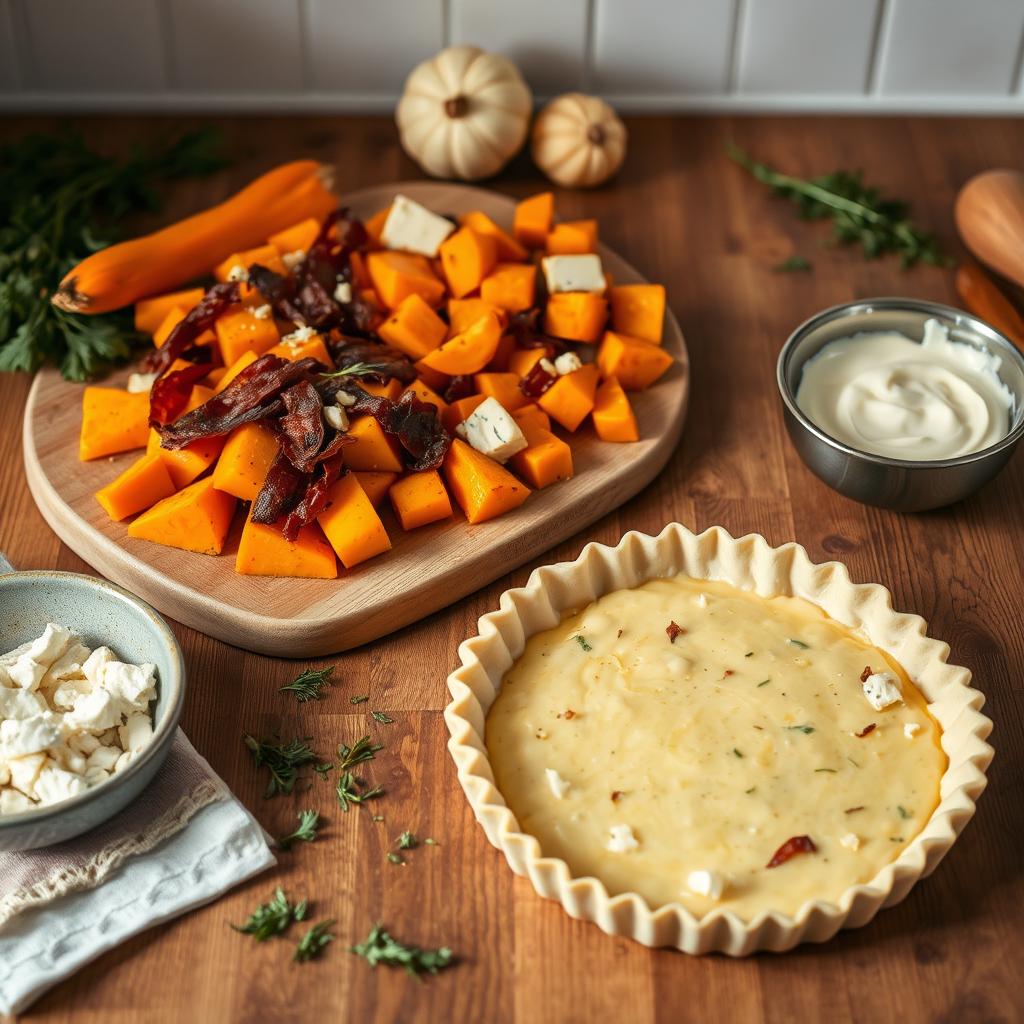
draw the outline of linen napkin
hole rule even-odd
[[[24,1009],[43,992],[107,950],[150,927],[210,901],[276,862],[261,828],[178,729],[167,761],[141,795],[122,812],[92,831],[61,844],[24,853],[0,853],[0,1012],[10,1014]]]

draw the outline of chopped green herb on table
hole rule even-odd
[[[258,942],[263,942],[287,929],[293,921],[303,921],[307,908],[307,901],[303,900],[293,906],[282,889],[278,887],[270,901],[257,907],[242,925],[231,925],[236,931],[253,936]]]
[[[308,745],[309,738],[293,740],[287,743],[274,743],[264,740],[258,740],[246,733],[243,740],[251,753],[257,768],[266,766],[271,776],[263,797],[267,798],[280,794],[289,794],[293,791],[300,767],[318,761],[319,756]]]
[[[289,692],[294,693],[298,702],[304,703],[310,700],[317,700],[321,698],[323,687],[327,685],[334,670],[334,666],[329,666],[323,669],[317,670],[308,669],[287,685],[280,687],[280,692]]]
[[[380,924],[375,924],[371,929],[366,940],[350,948],[351,952],[364,958],[372,968],[379,964],[403,968],[412,975],[433,974],[452,965],[453,961],[452,951],[447,946],[434,950],[424,950],[414,946],[407,946],[396,940],[386,932]]]
[[[278,844],[282,850],[287,850],[295,841],[311,842],[316,839],[321,817],[318,812],[309,808],[301,812],[299,816],[299,826],[291,833],[278,839]]]
[[[335,924],[334,919],[328,919],[312,926],[300,939],[293,957],[294,961],[302,963],[317,958],[328,944],[333,941],[334,937],[328,930]]]

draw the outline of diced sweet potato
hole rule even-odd
[[[530,399],[525,396],[519,387],[519,378],[516,374],[508,372],[488,372],[475,374],[474,383],[477,391],[481,395],[487,397],[493,397],[510,413],[531,403]]]
[[[529,488],[496,462],[459,439],[454,439],[442,467],[448,487],[465,514],[468,521],[474,524],[489,520],[521,505],[531,493]]]
[[[414,367],[420,380],[439,393],[443,393],[447,388],[451,380],[451,376],[440,372],[424,364],[423,359],[414,362]]]
[[[448,375],[472,374],[480,371],[494,358],[502,333],[501,323],[494,314],[486,314],[468,328],[425,356],[418,364]]]
[[[236,505],[236,498],[215,489],[211,477],[205,477],[160,501],[135,519],[127,528],[128,535],[185,550],[214,555],[221,553]]]
[[[349,469],[366,471],[401,472],[403,468],[398,445],[392,438],[386,435],[375,418],[368,415],[352,417],[348,433],[355,441],[343,448],[344,461]]]
[[[150,399],[149,392],[132,393],[116,388],[89,386],[83,390],[83,409],[79,453],[80,460],[85,461],[121,452],[145,447],[148,439]]]
[[[403,389],[401,381],[393,378],[383,382],[376,382],[365,380],[359,380],[359,386],[369,394],[379,397],[385,397],[392,401],[397,400]]]
[[[674,362],[672,356],[659,346],[618,332],[606,331],[598,351],[597,362],[604,379],[615,377],[626,391],[645,389],[662,376]]]
[[[398,477],[398,473],[390,472],[357,471],[353,473],[373,507],[377,508],[387,495],[390,488]]]
[[[337,578],[337,564],[335,555],[318,525],[311,524],[301,529],[295,541],[287,541],[278,526],[255,523],[248,517],[241,532],[234,570],[241,575],[331,579]]]
[[[575,431],[593,408],[598,377],[598,369],[596,365],[588,364],[575,371],[560,377],[551,387],[540,396],[537,404],[547,413],[567,430]]]
[[[439,253],[450,292],[455,298],[461,298],[476,290],[495,266],[497,259],[497,244],[491,236],[481,234],[467,227],[463,227],[448,237],[440,246]]]
[[[400,479],[390,487],[389,496],[396,515],[403,529],[407,531],[452,516],[452,506],[446,489],[437,470],[412,473]]]
[[[435,406],[438,410],[439,414],[443,414],[448,407],[446,402],[423,380],[417,379],[405,388],[405,392],[410,392],[419,400]]]
[[[513,417],[524,432],[529,427],[539,428],[551,431],[551,420],[547,413],[533,402],[513,412]]]
[[[313,358],[322,363],[325,367],[332,368],[334,364],[323,338],[320,334],[315,334],[308,338],[282,342],[267,350],[267,354],[275,355],[292,362],[298,361],[305,358]]]
[[[410,294],[378,329],[381,338],[413,359],[419,359],[435,349],[444,341],[448,327],[419,294]]]
[[[563,222],[554,226],[547,236],[546,247],[549,255],[577,254],[598,252],[598,225],[595,219],[581,220]]]
[[[222,282],[234,279],[239,272],[238,268],[247,273],[250,266],[257,264],[261,265],[278,274],[286,274],[287,270],[282,261],[280,252],[270,243],[233,254],[216,266],[213,272],[216,279]]]
[[[306,253],[317,238],[320,230],[320,223],[314,218],[308,218],[289,228],[271,235],[268,239],[268,243],[276,249],[281,256],[298,252]]]
[[[155,430],[150,430],[147,446],[147,454],[154,454],[159,456],[176,489],[181,489],[196,479],[216,461],[225,443],[224,437],[213,437],[200,439],[181,449],[173,450],[162,448],[160,436]]]
[[[364,492],[354,474],[348,473],[336,482],[331,490],[327,509],[317,519],[334,550],[347,569],[390,549],[391,544],[386,531],[370,500]]]
[[[416,254],[393,251],[377,251],[367,254],[366,266],[375,290],[388,309],[397,309],[410,294],[418,294],[430,307],[436,307],[445,296],[445,285],[434,273],[428,260]]]
[[[524,377],[535,364],[545,357],[546,353],[544,348],[522,349],[517,348],[510,354],[508,362],[508,370],[516,374],[520,377]]]
[[[633,284],[629,285],[612,286],[609,290],[612,328],[616,331],[656,344],[661,344],[666,301],[664,286],[659,284]]]
[[[526,249],[514,238],[497,225],[489,216],[480,211],[472,211],[460,217],[460,224],[476,231],[480,234],[487,235],[493,238],[496,244],[497,256],[500,261],[516,262],[525,260],[528,254]]]
[[[245,352],[252,352],[260,356],[279,343],[280,337],[275,321],[270,317],[262,319],[255,317],[250,310],[243,308],[225,314],[215,321],[215,330],[218,344],[224,366],[232,366]]]
[[[533,488],[541,489],[555,482],[571,478],[574,472],[571,448],[567,443],[548,430],[529,423],[521,426],[529,446],[511,457],[510,462],[514,470]]]
[[[235,362],[229,365],[226,371],[217,382],[214,387],[214,393],[218,394],[224,390],[235,378],[245,368],[255,362],[258,357],[256,353],[252,351],[246,351]]]
[[[519,202],[515,209],[513,231],[516,241],[528,248],[544,248],[551,226],[554,213],[554,198],[552,192],[545,192],[527,198]]]
[[[227,438],[213,473],[213,483],[217,489],[245,501],[253,501],[259,492],[279,448],[279,443],[272,430],[259,423],[249,423],[235,428]]]
[[[596,433],[602,440],[610,442],[634,442],[639,440],[639,432],[635,417],[628,397],[616,378],[610,377],[597,388],[592,416]]]
[[[449,320],[448,337],[454,336],[465,330],[486,314],[491,313],[497,316],[503,327],[507,321],[507,316],[504,310],[494,304],[479,297],[472,297],[463,299],[449,299],[447,305]]]
[[[177,324],[185,317],[189,310],[185,306],[178,305],[169,308],[153,333],[152,338],[154,346],[158,348],[164,344]],[[215,340],[215,335],[213,331],[207,330],[197,337],[195,344],[212,344]]]
[[[607,319],[607,302],[601,295],[585,292],[565,292],[550,295],[545,309],[544,329],[547,333],[565,339],[590,343],[599,340]]]
[[[518,312],[528,309],[534,305],[536,286],[536,266],[532,264],[512,263],[498,263],[490,274],[481,282],[480,289],[481,298],[509,312]]]
[[[465,420],[488,397],[481,394],[474,394],[458,400],[450,404],[442,415],[442,423],[451,433],[457,425]]]
[[[175,486],[159,456],[147,454],[138,459],[115,479],[97,492],[95,496],[112,520],[119,521],[145,509],[175,492]]]
[[[134,307],[134,326],[136,331],[153,335],[171,310],[179,307],[185,315],[203,298],[204,290],[201,286],[139,300]]]
[[[485,368],[492,372],[508,372],[508,360],[516,348],[515,338],[511,335],[504,333],[500,339],[494,355]]]

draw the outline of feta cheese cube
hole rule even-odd
[[[47,711],[30,718],[19,720],[6,720],[0,723],[0,756],[10,759],[43,751],[60,740],[61,733],[56,716]]]
[[[80,732],[70,736],[67,741],[69,747],[87,757],[93,752],[101,746],[99,739],[95,736],[89,733]]]
[[[110,777],[110,773],[102,768],[94,767],[88,767],[83,776],[88,785],[93,786],[105,781]]]
[[[126,390],[130,393],[143,393],[151,391],[156,379],[156,373],[131,373],[126,384]]]
[[[566,375],[580,369],[583,365],[579,356],[574,352],[565,352],[558,356],[554,361],[554,367],[558,375]]]
[[[26,653],[35,661],[49,668],[51,664],[64,654],[74,639],[73,635],[70,630],[63,626],[53,623],[48,623],[42,635],[31,643]]]
[[[844,835],[840,838],[840,844],[844,847],[853,851],[859,850],[861,844],[861,840],[856,834],[851,832]]]
[[[639,843],[628,824],[611,825],[610,834],[606,847],[609,851],[619,853],[626,853],[639,848]]]
[[[688,872],[687,877],[687,888],[694,893],[717,901],[721,899],[726,887],[726,882],[723,876],[713,870],[699,869]]]
[[[566,793],[570,787],[570,783],[559,775],[556,769],[547,768],[545,771],[545,777],[551,791],[557,800],[564,799]]]
[[[152,723],[148,714],[131,714],[126,720],[124,725],[120,726],[118,730],[123,750],[133,753],[138,753],[149,743],[153,735]]]
[[[323,418],[326,423],[338,432],[344,432],[348,430],[349,426],[349,421],[345,410],[336,405],[328,405],[323,408]]]
[[[272,314],[272,307],[268,304],[263,304],[251,310],[251,315],[256,319],[261,320],[265,320],[270,318]]]
[[[114,773],[124,770],[128,766],[135,755],[134,752],[126,751],[120,755],[114,768]]]
[[[47,710],[46,704],[42,697],[37,693],[19,689],[0,688],[0,719],[21,720],[33,718]]]
[[[451,221],[434,213],[403,195],[396,195],[393,201],[381,232],[381,240],[385,247],[415,253],[432,258],[437,256],[440,244],[456,229]]]
[[[564,292],[581,292],[604,293],[606,286],[606,282],[600,258],[597,254],[550,255],[541,260],[549,295]]]
[[[79,775],[62,769],[51,761],[42,768],[36,780],[35,787],[36,798],[43,804],[52,804],[69,798],[85,791],[88,787],[87,781]]]
[[[102,677],[105,666],[116,659],[112,651],[107,646],[102,646],[95,649],[82,665],[82,673],[84,677],[96,686],[102,686]]]
[[[123,751],[115,746],[99,746],[87,757],[87,763],[88,769],[98,768],[108,772],[113,770]]]
[[[914,722],[909,722],[904,724],[904,734],[907,739],[913,739],[921,730],[921,724]]]
[[[11,682],[27,691],[35,691],[39,686],[48,667],[32,659],[28,652],[6,669]]]
[[[310,339],[315,336],[317,332],[314,328],[305,325],[298,328],[281,339],[282,343],[289,344],[300,343]]]
[[[101,686],[125,708],[140,711],[145,710],[150,702],[155,696],[155,667],[149,663],[137,665],[114,661],[104,666]]]
[[[77,641],[73,641],[65,652],[51,664],[41,684],[46,685],[51,682],[75,678],[83,675],[82,667],[90,654],[89,648]]]
[[[99,686],[90,693],[79,700],[73,709],[64,716],[65,726],[75,730],[86,730],[96,733],[121,725],[121,708],[118,700]]]
[[[71,710],[85,696],[92,692],[94,685],[84,678],[82,679],[65,681],[56,688],[52,695],[52,703],[55,708],[65,710]]]
[[[0,791],[0,815],[16,814],[33,809],[36,805],[30,799],[17,789],[3,787]]]
[[[896,703],[902,702],[901,690],[899,680],[891,674],[886,672],[872,673],[863,683],[863,691],[866,698],[873,708],[880,711]]]
[[[528,447],[528,443],[519,426],[514,419],[494,397],[488,397],[476,408],[464,422],[466,440],[473,448],[500,463],[506,462],[511,456]]]
[[[345,304],[352,302],[352,288],[350,283],[346,280],[340,279],[337,284],[334,293],[334,298],[338,303]]]
[[[229,282],[246,282],[248,279],[248,273],[247,268],[240,264],[235,264],[228,272],[226,280]]]
[[[27,796],[34,796],[35,790],[35,782],[47,758],[45,753],[39,752],[7,760],[11,784]]]

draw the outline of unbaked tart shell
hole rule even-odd
[[[654,537],[630,531],[615,548],[590,542],[575,561],[537,568],[524,587],[504,592],[497,609],[479,618],[479,633],[459,646],[461,665],[447,679],[452,698],[444,714],[450,733],[449,747],[465,794],[489,841],[503,852],[513,872],[528,877],[541,897],[558,900],[571,917],[594,922],[608,934],[628,937],[650,947],[674,947],[692,954],[719,952],[741,957],[761,950],[783,952],[803,942],[828,941],[839,929],[864,926],[883,908],[900,902],[918,880],[932,872],[971,818],[994,750],[985,742],[993,723],[980,712],[985,696],[972,687],[969,669],[948,664],[949,646],[927,636],[923,618],[893,610],[889,592],[878,584],[854,584],[842,563],[813,564],[804,548],[792,542],[773,549],[760,534],[737,538],[717,526],[697,535],[675,522]],[[929,710],[942,728],[942,746],[949,762],[940,784],[940,801],[922,831],[868,883],[848,887],[836,902],[809,900],[793,915],[768,911],[748,921],[728,910],[715,910],[699,918],[676,902],[653,909],[638,893],[610,895],[600,879],[572,876],[565,860],[542,856],[539,840],[523,832],[495,784],[484,741],[485,719],[506,673],[523,651],[528,637],[557,625],[565,612],[580,609],[607,593],[678,575],[723,581],[766,597],[781,595],[803,597],[895,658],[905,669],[929,703]]]

